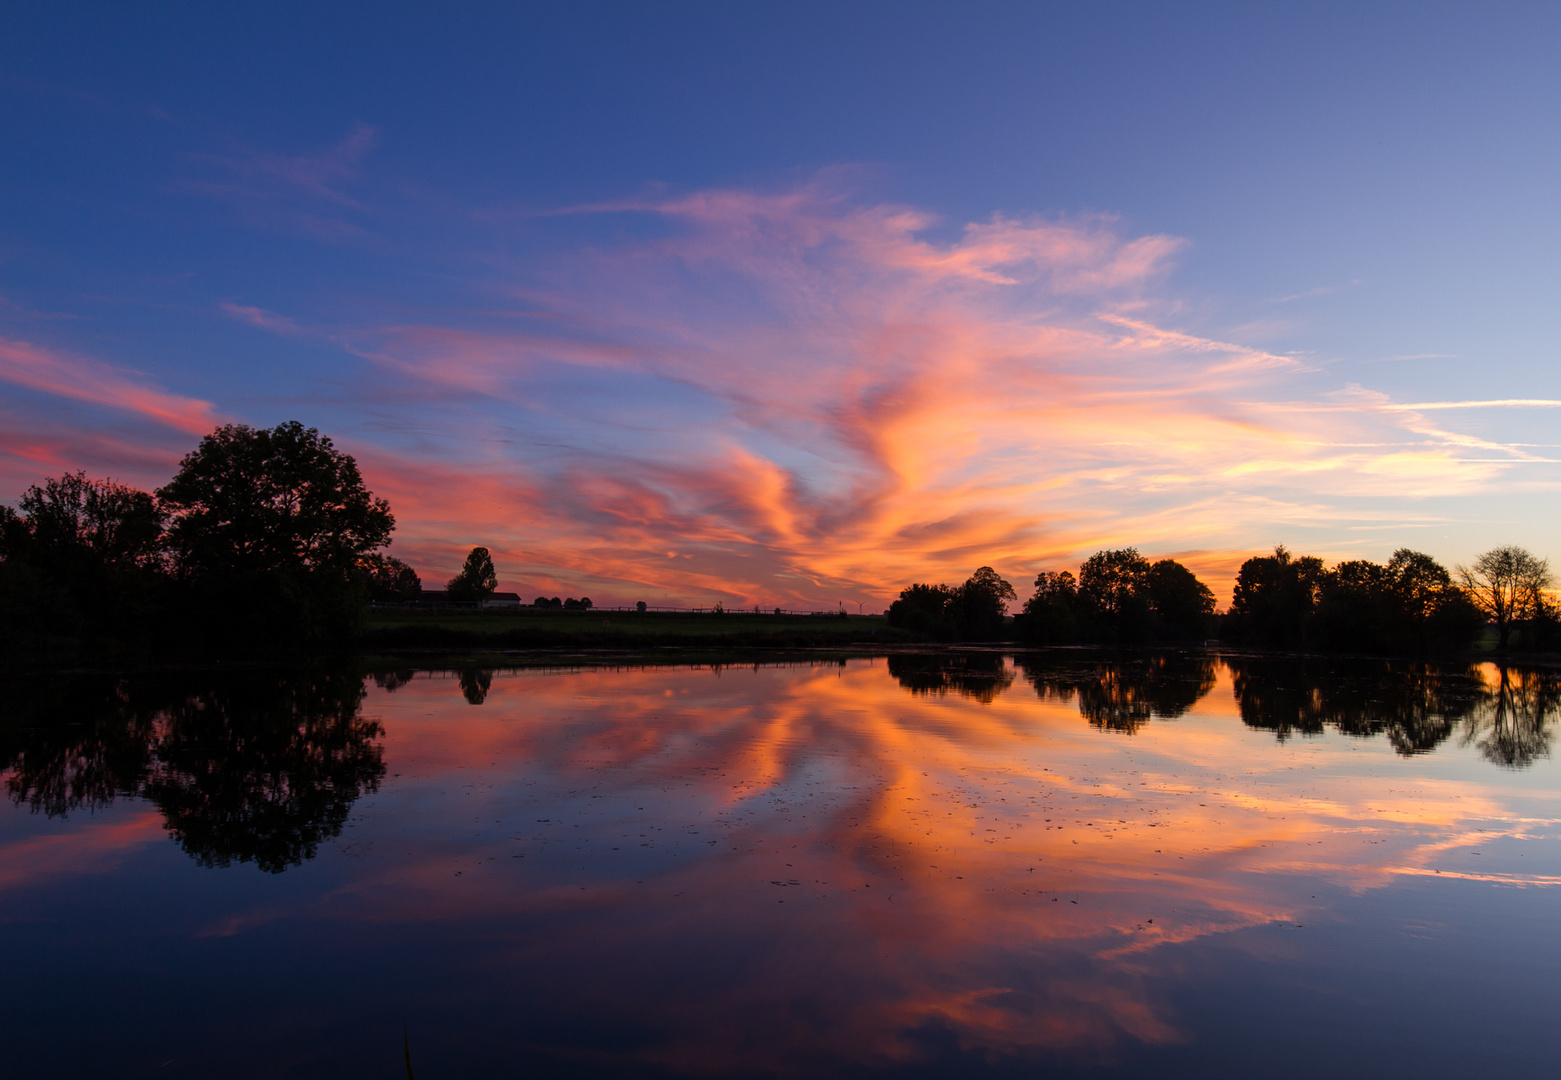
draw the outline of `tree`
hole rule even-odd
[[[1008,604],[1016,599],[1016,594],[1010,583],[1003,579],[989,566],[983,566],[952,593],[946,613],[954,637],[958,639],[989,639],[1001,635]]]
[[[7,508],[0,512],[0,594],[0,637],[24,640],[40,633],[76,638],[133,634],[143,640],[153,630],[164,565],[163,516],[151,494],[108,480],[92,480],[79,470],[28,488],[19,501],[20,514]]]
[[[1094,637],[1119,642],[1144,639],[1150,631],[1148,587],[1151,565],[1135,548],[1098,551],[1081,565],[1078,586],[1079,605],[1086,632]]]
[[[919,583],[908,586],[888,609],[887,616],[891,625],[941,640],[983,640],[1001,635],[1009,601],[1016,599],[1013,588],[990,567],[981,567],[963,584],[957,587]]]
[[[387,503],[366,489],[353,457],[336,450],[329,438],[294,421],[267,430],[232,424],[219,427],[182,460],[177,475],[156,494],[171,521],[167,534],[177,575],[190,587],[207,626],[263,641],[338,637],[355,629],[361,619],[367,590],[359,569],[362,558],[389,543],[395,521]]]
[[[1199,640],[1209,637],[1216,601],[1214,593],[1187,568],[1175,560],[1163,559],[1151,565],[1145,578],[1144,587],[1153,620],[1155,637],[1183,640]]]
[[[928,636],[935,636],[943,630],[946,624],[946,612],[953,598],[953,591],[948,585],[915,583],[902,590],[898,599],[890,605],[887,614],[888,624]]]
[[[1078,639],[1079,632],[1077,584],[1073,574],[1067,571],[1041,571],[1035,579],[1035,590],[1022,609],[1021,631],[1024,637],[1043,644],[1071,643]]]
[[[488,598],[497,588],[496,573],[489,550],[485,547],[477,546],[470,551],[460,572],[448,582],[447,588],[450,599],[479,602]]]
[[[73,570],[83,563],[107,569],[155,569],[162,559],[164,515],[151,494],[110,480],[90,481],[82,470],[29,487],[19,501],[34,553],[43,559],[70,560]]]
[[[1507,546],[1493,549],[1480,555],[1471,567],[1457,566],[1458,578],[1468,598],[1497,628],[1499,649],[1508,647],[1510,632],[1514,626],[1544,616],[1547,608],[1543,592],[1553,583],[1547,560],[1536,557],[1521,547]]]
[[[221,426],[182,460],[178,474],[156,494],[172,520],[168,533],[179,572],[189,576],[219,576],[295,569],[344,576],[351,573],[361,557],[388,544],[395,524],[388,503],[367,491],[353,457],[336,450],[329,438],[293,420],[268,430],[239,425]]]
[[[1306,641],[1312,617],[1325,579],[1326,571],[1322,560],[1312,556],[1292,557],[1284,545],[1276,546],[1274,555],[1249,558],[1239,570],[1230,611],[1230,621],[1236,637],[1243,642],[1286,648],[1302,646]]]
[[[1393,651],[1392,637],[1397,627],[1394,617],[1396,605],[1391,576],[1386,567],[1366,560],[1349,560],[1340,563],[1323,575],[1318,591],[1316,607],[1307,636],[1310,644],[1325,649],[1352,651]]]
[[[1482,620],[1478,609],[1455,583],[1448,571],[1428,555],[1407,549],[1397,549],[1386,566],[1393,597],[1394,643],[1400,647],[1418,651],[1433,648],[1463,648],[1477,635]]]
[[[366,578],[370,599],[377,602],[406,602],[418,600],[421,594],[421,580],[412,567],[392,557],[378,553],[365,556],[360,563],[360,570]]]

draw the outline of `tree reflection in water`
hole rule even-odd
[[[1049,657],[1019,655],[1014,659],[1041,698],[1069,702],[1076,697],[1081,715],[1097,728],[1132,734],[1152,718],[1173,719],[1184,714],[1216,686],[1216,671],[1213,659],[1203,654],[1172,652],[1149,654],[1131,654],[1091,660],[1059,662]]]
[[[951,692],[989,704],[1013,683],[1014,676],[1000,653],[980,651],[930,654],[894,654],[887,658],[888,671],[906,689],[916,695],[945,695]]]
[[[1503,669],[1496,670],[1495,685],[1487,688],[1478,716],[1465,721],[1465,742],[1474,742],[1487,760],[1509,768],[1522,768],[1532,764],[1536,759],[1549,756],[1553,730],[1552,724],[1561,705],[1561,677],[1550,671]]]
[[[1482,665],[1439,665],[1408,661],[1245,657],[1227,659],[1241,716],[1247,726],[1272,731],[1282,741],[1296,734],[1319,734],[1329,728],[1358,737],[1385,735],[1398,754],[1428,753],[1457,734],[1464,745],[1475,744],[1490,762],[1518,769],[1549,753],[1554,718],[1561,703],[1561,681],[1554,672]]]
[[[491,687],[494,672],[490,669],[481,669],[467,668],[460,671],[458,675],[458,682],[465,700],[471,705],[482,705]]]
[[[1011,667],[999,652],[890,655],[887,668],[905,690],[918,695],[957,694],[989,704],[1012,686],[1017,669],[1043,699],[1076,704],[1083,718],[1102,730],[1133,734],[1151,719],[1173,719],[1184,714],[1215,687],[1221,667],[1228,671],[1242,720],[1247,726],[1273,732],[1279,740],[1333,730],[1355,737],[1383,736],[1403,756],[1428,752],[1457,736],[1463,745],[1475,745],[1488,760],[1505,767],[1522,768],[1550,754],[1554,720],[1561,707],[1561,675],[1550,671],[1412,661],[1278,656],[1220,658],[1195,652],[1154,652],[1119,654],[1057,653],[1017,654]]]
[[[338,835],[356,798],[376,789],[384,771],[380,724],[359,716],[365,687],[360,673],[345,671],[286,672],[255,671],[199,677],[189,675],[120,678],[71,676],[42,685],[14,687],[0,706],[0,762],[12,800],[54,817],[104,807],[123,795],[146,798],[163,814],[168,831],[200,865],[214,867],[250,862],[273,874],[313,857],[320,842]]]

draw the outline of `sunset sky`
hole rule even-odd
[[[492,548],[502,588],[620,603],[883,607],[910,580],[958,581],[989,563],[1027,595],[1032,577],[1116,545],[1183,559],[1227,597],[1235,566],[1276,543],[1330,558],[1384,558],[1405,545],[1454,564],[1503,542],[1558,557],[1561,380],[1552,325],[1561,287],[1561,7],[1535,4],[832,4],[307,5],[5,4],[0,27],[0,502],[70,468],[153,488],[215,424],[305,421],[351,452],[399,519],[393,553],[440,585],[474,543]]]

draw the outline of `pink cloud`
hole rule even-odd
[[[224,313],[237,321],[284,336],[297,336],[308,333],[292,319],[257,307],[241,305],[229,302],[222,302],[219,306]]]
[[[407,547],[453,561],[466,537],[483,538],[520,581],[572,582],[594,596],[805,605],[868,597],[884,602],[909,580],[955,580],[986,563],[1024,583],[1038,568],[1072,564],[1098,547],[1135,544],[1150,553],[1194,550],[1221,586],[1245,552],[1273,544],[1275,528],[1346,518],[1339,495],[1418,497],[1478,490],[1526,457],[1518,448],[1429,426],[1420,414],[1356,397],[1317,412],[1263,400],[1309,370],[1295,358],[1165,325],[1175,305],[1155,295],[1182,241],[1167,236],[1123,237],[1113,221],[995,218],[931,240],[934,218],[910,207],[858,206],[817,184],[779,193],[716,191],[579,208],[570,212],[644,215],[662,224],[654,237],[560,257],[500,285],[539,316],[506,326],[404,322],[334,330],[349,350],[379,367],[378,394],[423,393],[447,413],[424,415],[420,428],[438,441],[446,480],[406,488],[397,501]],[[631,412],[599,405],[629,379],[650,395]],[[540,424],[558,433],[531,444],[524,433]],[[515,443],[516,452],[473,451]]]
[[[811,607],[859,601],[878,609],[909,581],[957,581],[987,563],[1024,587],[1038,569],[1073,565],[1099,547],[1135,545],[1150,555],[1193,551],[1219,588],[1243,555],[1327,522],[1345,530],[1424,517],[1408,502],[1485,493],[1549,454],[1458,427],[1471,402],[1400,404],[1364,391],[1307,392],[1323,375],[1294,358],[1183,322],[1165,281],[1185,243],[1171,236],[1130,236],[1112,219],[1001,216],[953,227],[914,207],[860,204],[821,181],[780,192],[720,190],[572,208],[568,215],[623,214],[625,240],[501,264],[468,310],[319,325],[235,301],[220,305],[228,318],[278,335],[338,345],[345,370],[320,372],[342,388],[331,434],[359,455],[372,487],[392,500],[399,522],[396,550],[433,580],[448,578],[472,544],[493,548],[505,587],[632,601]],[[0,357],[0,379],[141,414],[191,434],[210,430],[213,407],[156,390],[128,372],[14,343]],[[243,181],[272,199],[324,199],[351,179],[372,138],[361,132],[315,158],[245,158]],[[298,394],[324,412],[316,383]],[[1499,402],[1499,408],[1549,407],[1543,402]]]
[[[101,362],[52,351],[30,343],[0,338],[0,380],[55,396],[138,415],[167,427],[193,434],[207,434],[217,422],[212,403],[176,395],[150,385],[139,373],[127,371]]]

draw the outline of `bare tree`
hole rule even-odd
[[[1470,599],[1497,627],[1499,648],[1506,649],[1512,625],[1537,617],[1544,609],[1544,590],[1551,585],[1553,578],[1546,561],[1517,546],[1505,546],[1482,553],[1471,567],[1457,566],[1457,573],[1460,583]]]

